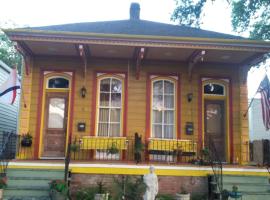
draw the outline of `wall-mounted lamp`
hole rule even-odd
[[[191,102],[193,98],[193,93],[189,93],[188,92],[187,97],[188,102]]]
[[[83,98],[85,98],[86,94],[87,91],[85,87],[83,86],[80,91],[82,99]]]

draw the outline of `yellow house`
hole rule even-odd
[[[139,158],[143,163],[168,163],[181,164],[195,159],[201,156],[201,150],[213,145],[221,161],[232,164],[246,164],[249,158],[249,142],[248,119],[244,114],[248,107],[247,90],[247,73],[250,67],[257,64],[265,59],[264,55],[270,52],[270,42],[251,40],[236,36],[193,28],[141,20],[137,4],[130,9],[130,19],[117,21],[82,23],[4,30],[11,40],[17,43],[17,48],[24,57],[25,67],[22,82],[24,98],[21,99],[19,134],[30,133],[33,137],[32,147],[20,147],[18,159],[37,160],[61,160],[66,156],[68,142],[72,145],[71,159],[85,163],[135,163],[136,144],[141,140],[145,147]],[[176,174],[180,176],[186,173],[160,169],[159,173],[170,175]],[[73,173],[87,173],[88,169],[76,166]],[[126,169],[126,174],[140,174],[134,169]],[[102,169],[93,167],[96,173],[105,173]],[[120,173],[114,168],[110,168],[108,173]],[[136,143],[134,133],[138,133]],[[193,175],[197,175],[194,170]]]

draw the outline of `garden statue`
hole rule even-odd
[[[149,174],[145,174],[143,178],[144,182],[145,183],[147,187],[146,186],[146,191],[143,197],[143,200],[155,200],[155,198],[158,193],[158,180],[157,176],[154,172],[154,170],[155,170],[153,166],[150,166],[149,170],[150,172]]]

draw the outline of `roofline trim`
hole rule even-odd
[[[27,41],[47,41],[75,43],[79,43],[83,42],[89,44],[107,44],[111,45],[115,44],[120,45],[126,45],[152,47],[193,48],[218,49],[236,50],[243,51],[268,52],[270,51],[270,42],[254,40],[221,39],[211,38],[203,38],[181,37],[156,36],[148,35],[138,35],[116,34],[90,33],[63,32],[51,31],[46,31],[23,29],[5,29],[4,32],[9,36],[11,40],[18,41],[24,40]]]

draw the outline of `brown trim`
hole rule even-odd
[[[202,101],[203,95],[202,90],[203,92],[202,83],[203,82],[202,79],[205,78],[209,78],[215,80],[224,79],[228,79],[229,81],[229,100],[228,104],[229,108],[229,114],[228,112],[229,118],[229,139],[230,143],[229,146],[230,158],[229,158],[231,163],[233,163],[234,153],[234,149],[233,130],[233,103],[232,105],[233,99],[232,84],[232,80],[230,77],[216,76],[209,76],[207,75],[203,76],[201,75],[199,79],[199,87],[200,87],[198,91],[198,133],[198,144],[199,150],[202,149],[202,127],[202,123],[204,119],[202,117]]]
[[[20,32],[4,30],[10,39],[14,41],[31,41],[52,42],[71,43],[96,44],[119,45],[141,47],[171,47],[176,48],[199,49],[210,49],[243,51],[260,52],[264,52],[266,53],[270,51],[270,44],[267,42],[265,42],[246,40],[217,39],[201,38],[175,37],[144,36],[128,35],[119,35],[115,34],[111,35],[101,34],[85,33],[73,34],[75,33],[63,32],[58,33],[52,32],[48,33],[43,31],[37,32]]]
[[[34,151],[34,158],[36,159],[40,158],[39,157],[40,148],[39,150],[40,141],[40,134],[42,130],[41,130],[42,106],[44,83],[44,72],[46,71],[50,71],[58,73],[65,72],[72,72],[72,82],[71,95],[70,110],[70,114],[69,129],[70,133],[68,135],[72,136],[73,117],[73,113],[75,88],[75,72],[74,70],[66,69],[68,70],[63,69],[59,70],[57,69],[53,69],[53,67],[51,68],[40,68],[40,74],[39,72],[40,77],[39,88],[38,100],[37,109],[37,122],[36,135]]]
[[[38,159],[39,158],[39,154],[40,148],[39,150],[40,137],[41,129],[40,131],[41,125],[42,111],[42,107],[43,89],[44,79],[43,72],[41,69],[39,75],[40,76],[39,87],[38,101],[37,108],[37,126],[35,136],[36,136],[35,138],[34,155],[34,159]]]
[[[96,108],[97,103],[96,98],[97,100],[97,82],[98,84],[97,78],[98,80],[97,75],[99,73],[103,73],[107,75],[123,74],[125,75],[124,82],[125,86],[124,91],[124,104],[123,123],[123,137],[126,137],[127,135],[127,121],[128,103],[128,80],[127,82],[128,76],[128,72],[124,71],[110,71],[102,70],[98,70],[93,72],[93,86],[94,92],[93,90],[92,107],[92,113],[91,117],[92,117],[91,121],[92,125],[90,136],[95,136],[96,117],[96,113],[97,107]]]

